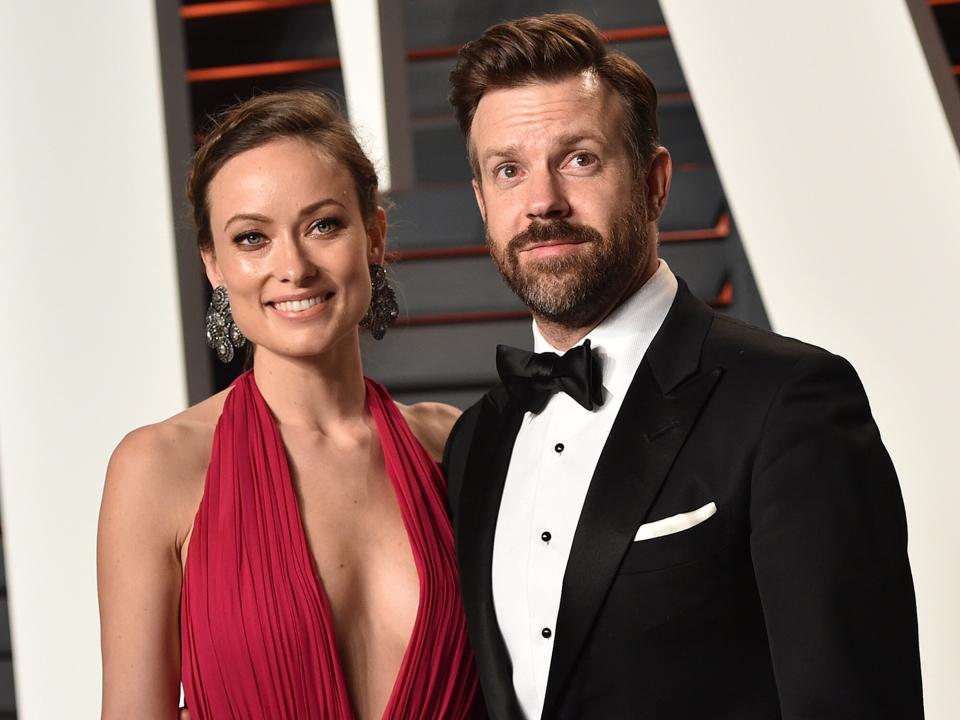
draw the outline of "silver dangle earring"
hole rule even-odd
[[[372,294],[370,306],[366,314],[360,322],[360,326],[368,328],[375,339],[379,340],[383,338],[387,329],[397,321],[399,310],[395,293],[388,282],[386,272],[383,266],[378,264],[371,264],[369,267],[371,278]]]
[[[207,311],[205,319],[207,344],[211,349],[215,350],[218,357],[223,363],[229,363],[233,358],[236,350],[242,347],[248,342],[232,318],[228,292],[225,286],[219,285],[213,291],[211,301]]]

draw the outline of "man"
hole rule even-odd
[[[719,316],[696,299],[657,255],[656,223],[668,198],[671,158],[659,143],[654,85],[633,61],[608,51],[595,26],[574,15],[547,15],[497,25],[463,48],[451,76],[451,101],[466,137],[477,199],[492,256],[506,280],[533,313],[535,355],[498,347],[501,383],[461,417],[448,442],[445,459],[466,612],[488,710],[495,719],[736,718],[919,718],[923,716],[914,593],[907,556],[904,510],[897,479],[854,369],[835,354]]]

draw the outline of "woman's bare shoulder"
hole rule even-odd
[[[135,429],[125,436],[114,451],[110,464],[111,468],[118,466],[128,470],[137,467],[150,471],[158,469],[165,470],[165,474],[192,466],[203,458],[204,465],[209,457],[210,444],[220,414],[227,391],[223,391],[165,420]]]
[[[223,391],[165,420],[133,430],[120,441],[109,461],[104,489],[103,510],[143,514],[162,522],[165,515],[179,529],[187,518],[191,518],[200,497],[214,433],[227,391]]]
[[[409,405],[396,403],[399,410],[416,437],[432,457],[437,461],[441,461],[446,442],[452,428],[461,414],[460,409],[447,404],[435,402],[422,402]]]

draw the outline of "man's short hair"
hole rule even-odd
[[[490,90],[516,87],[532,83],[558,81],[587,71],[594,74],[622,97],[624,109],[624,136],[636,174],[640,178],[660,142],[657,118],[657,97],[654,83],[636,62],[621,53],[609,50],[598,28],[591,22],[575,14],[545,14],[497,24],[487,29],[481,37],[464,45],[459,51],[457,61],[449,76],[450,86],[449,99],[468,144],[471,167],[476,178],[480,179],[479,165],[470,141],[470,130],[477,107],[483,95]]]

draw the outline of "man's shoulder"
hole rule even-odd
[[[788,370],[804,359],[815,357],[826,358],[837,357],[824,348],[750,324],[728,316],[717,313],[704,343],[703,354],[706,364],[725,366],[735,363],[746,368],[765,369],[772,371],[779,369]]]
[[[458,528],[459,497],[471,449],[477,430],[478,422],[488,407],[501,408],[506,401],[506,389],[498,383],[475,403],[464,411],[452,428],[444,450],[442,465],[448,488],[448,508],[454,521],[454,526]]]
[[[454,425],[451,431],[448,447],[457,442],[463,442],[468,444],[474,433],[479,419],[485,407],[491,406],[495,409],[502,409],[508,398],[506,389],[503,384],[498,382],[479,399],[465,410]]]
[[[731,386],[752,397],[773,399],[782,387],[812,379],[818,383],[829,381],[831,387],[844,387],[863,394],[862,384],[856,370],[846,358],[816,345],[770,331],[717,313],[703,344],[700,362],[701,369],[722,368]]]

